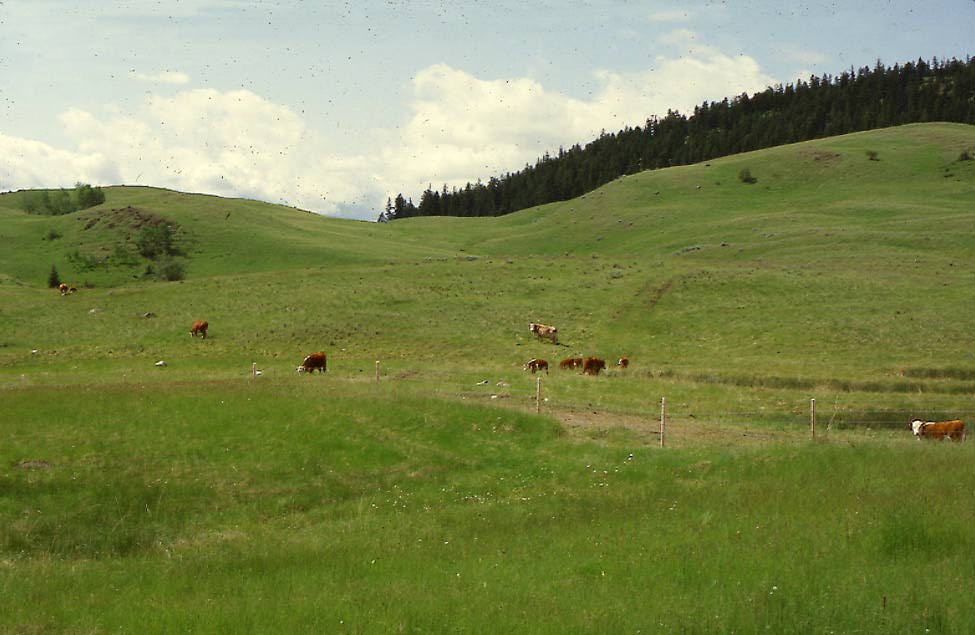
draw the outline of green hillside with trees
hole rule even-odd
[[[669,109],[665,116],[648,119],[645,125],[602,134],[593,141],[548,154],[521,170],[458,188],[426,189],[417,204],[400,194],[389,201],[380,218],[390,220],[418,216],[495,216],[542,204],[575,198],[619,177],[644,170],[699,163],[713,158],[814,139],[913,123],[942,121],[975,124],[975,58],[942,60],[935,58],[886,67],[878,60],[874,67],[851,68],[835,75],[811,76],[808,81],[773,86],[752,95],[745,94],[700,104],[688,115]]]

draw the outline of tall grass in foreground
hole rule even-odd
[[[567,436],[551,420],[511,411],[413,396],[399,389],[346,384],[224,381],[198,385],[7,390],[2,395],[0,463],[0,632],[215,632],[238,631],[287,632],[704,632],[849,633],[968,632],[975,628],[975,600],[964,592],[975,568],[970,529],[975,517],[966,486],[975,476],[971,444],[922,444],[896,436],[833,434],[828,442],[705,451],[648,449],[624,431],[609,444],[592,444]]]

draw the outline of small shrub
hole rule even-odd
[[[878,154],[878,152],[873,150],[869,150],[865,152],[869,160],[874,161],[879,161]]]
[[[183,264],[173,259],[167,259],[158,263],[158,273],[161,278],[167,281],[177,281],[185,279],[185,268]]]
[[[61,284],[61,280],[55,266],[52,264],[51,270],[48,277],[48,288],[57,288]]]
[[[162,256],[171,255],[173,252],[173,232],[170,226],[161,223],[156,225],[147,226],[142,229],[135,241],[140,253],[147,258],[152,259]]]
[[[958,161],[962,162],[965,161],[969,161],[973,160],[973,158],[968,150],[963,150],[958,157]]]
[[[738,177],[739,181],[749,184],[753,184],[757,182],[757,178],[752,175],[749,168],[744,168],[739,171]]]
[[[56,240],[62,237],[62,234],[55,229],[50,228],[43,239],[50,241]]]

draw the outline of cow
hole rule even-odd
[[[955,420],[940,422],[923,422],[922,420],[916,419],[911,422],[910,427],[917,439],[927,438],[934,439],[944,439],[964,441],[966,436],[963,420]]]
[[[618,366],[624,369],[628,368],[629,362],[628,356],[624,356],[618,359],[617,366]]]
[[[539,340],[548,339],[554,344],[558,344],[557,337],[558,339],[557,327],[535,323],[530,323],[530,332],[534,334]]]
[[[75,293],[78,291],[78,288],[74,286],[70,286],[68,289],[68,294]]]
[[[327,365],[326,353],[320,351],[311,354],[305,357],[300,366],[296,369],[298,373],[313,373],[317,368],[323,375],[326,371]]]
[[[62,296],[67,294],[69,289],[68,285],[63,283],[60,283],[57,288]]]
[[[583,365],[583,374],[592,375],[597,376],[601,370],[605,369],[606,365],[605,361],[596,357],[590,356],[585,359]]]
[[[189,332],[191,336],[195,337],[199,333],[205,340],[207,336],[208,325],[208,321],[194,321],[191,328]]]
[[[537,371],[544,370],[548,375],[549,369],[549,365],[547,361],[543,359],[534,358],[524,365],[523,370],[530,370],[533,375]]]
[[[583,359],[580,357],[571,357],[562,360],[559,365],[560,369],[564,370],[569,369],[573,369],[582,367],[583,363]]]

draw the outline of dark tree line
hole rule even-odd
[[[663,118],[652,117],[645,125],[603,134],[583,147],[578,144],[543,157],[519,171],[460,188],[434,190],[431,185],[422,194],[418,204],[400,194],[388,202],[379,220],[392,220],[416,216],[498,216],[536,205],[574,198],[624,175],[646,170],[688,164],[723,156],[818,138],[909,123],[939,121],[975,124],[975,59],[968,57],[965,62],[954,59],[910,62],[887,68],[878,60],[875,66],[846,71],[837,76],[824,75],[784,86],[780,84],[749,96],[745,93],[730,99],[701,103],[690,116],[669,110]]]

